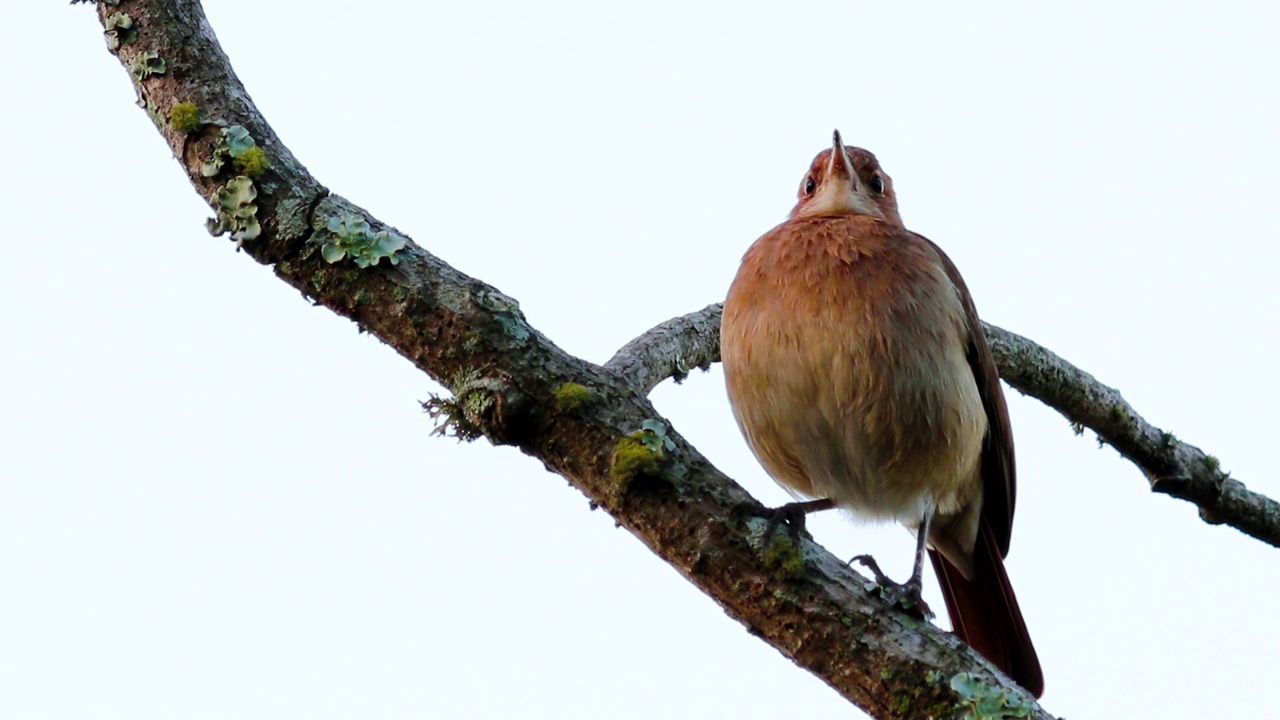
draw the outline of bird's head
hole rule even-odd
[[[833,146],[821,152],[815,157],[799,188],[798,201],[790,215],[792,219],[823,216],[866,215],[902,226],[890,177],[880,167],[874,155],[867,150],[844,145],[838,130],[833,133]]]

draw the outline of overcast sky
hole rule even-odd
[[[722,299],[746,246],[786,216],[798,181],[833,129],[876,153],[894,179],[905,224],[941,244],[961,268],[984,319],[1035,339],[1120,390],[1144,417],[1211,453],[1253,489],[1280,497],[1274,470],[1280,159],[1275,5],[1135,3],[977,9],[973,4],[835,3],[261,3],[208,0],[206,11],[240,77],[282,139],[319,179],[445,260],[518,299],[530,322],[567,350],[598,363],[651,325]],[[747,632],[567,484],[515,450],[437,438],[417,403],[441,389],[355,325],[309,303],[202,225],[209,214],[141,109],[90,8],[49,1],[11,7],[1,50],[5,139],[0,188],[7,252],[0,269],[0,717],[17,719],[326,718],[850,718],[846,701]],[[1151,494],[1140,471],[1037,401],[1009,392],[1021,486],[1008,569],[1046,672],[1045,708],[1065,717],[1260,717],[1274,712],[1280,571],[1276,551],[1231,529],[1203,524],[1190,504]],[[682,434],[764,503],[786,501],[740,440],[717,368],[652,396]],[[909,573],[913,539],[898,527],[862,527],[834,515],[810,522],[817,539],[841,557],[871,551],[895,577]],[[925,598],[943,607],[931,577]]]

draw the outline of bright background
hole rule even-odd
[[[1280,497],[1274,469],[1279,146],[1277,6],[1078,3],[1057,8],[889,3],[263,3],[208,0],[209,19],[262,112],[314,175],[448,261],[519,299],[530,321],[569,351],[598,362],[647,327],[721,299],[744,249],[788,212],[800,176],[835,128],[876,153],[895,180],[906,225],[940,242],[963,271],[985,319],[1035,339],[1116,387],[1150,420],[1212,453],[1255,490]],[[0,267],[0,718],[849,718],[845,701],[747,632],[557,477],[514,450],[436,438],[417,403],[440,389],[386,347],[300,296],[202,226],[209,213],[134,100],[127,74],[107,52],[91,8],[42,1],[12,7],[0,53],[5,107],[0,199],[7,251]],[[1274,550],[1231,529],[1204,525],[1191,505],[1151,494],[1137,469],[1039,403],[1010,392],[1021,479],[1010,572],[1047,673],[1046,708],[1066,717],[1262,717],[1274,711],[1280,567]],[[751,458],[728,413],[718,368],[653,395],[683,435],[766,503],[786,500]],[[899,528],[861,528],[835,516],[813,520],[815,536],[841,557],[871,551],[898,577],[908,573],[913,540]]]

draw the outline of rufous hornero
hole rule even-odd
[[[860,518],[896,520],[918,533],[912,578],[897,589],[918,603],[925,549],[938,576],[955,633],[1037,698],[1044,690],[1041,668],[1003,565],[1009,546],[1015,498],[1014,454],[1009,418],[997,371],[972,299],[955,265],[933,242],[903,227],[891,181],[870,151],[844,145],[837,130],[831,147],[817,155],[799,186],[798,201],[787,220],[760,237],[746,253],[724,304],[720,346],[728,393],[736,419],[751,449],[769,474],[795,496],[812,499],[775,510],[801,522],[805,512],[838,506]]]

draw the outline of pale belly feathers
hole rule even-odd
[[[980,458],[987,419],[966,353],[965,307],[934,253],[926,244],[878,247],[868,254],[820,245],[770,247],[768,234],[750,252],[773,252],[768,262],[758,263],[749,283],[739,274],[726,302],[722,334],[722,352],[728,390],[737,421],[748,443],[771,476],[797,496],[828,497],[863,519],[894,519],[914,528],[929,505],[935,508],[942,523],[976,524],[981,502]],[[817,262],[805,253],[822,253]]]

